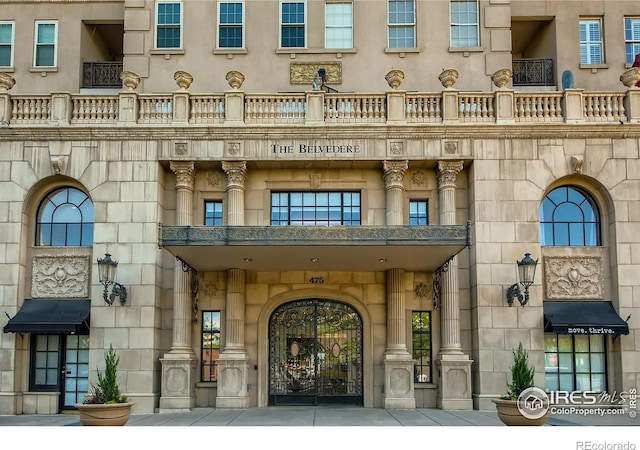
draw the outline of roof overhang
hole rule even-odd
[[[161,226],[159,245],[198,271],[218,271],[234,268],[261,271],[381,271],[393,268],[403,268],[410,271],[434,271],[470,244],[470,224],[465,225],[311,227],[301,226],[227,226],[217,227]]]

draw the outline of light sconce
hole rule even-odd
[[[116,273],[118,262],[111,259],[111,255],[106,252],[104,258],[97,258],[99,278],[104,287],[103,294],[104,301],[110,306],[111,306],[117,296],[120,300],[121,305],[125,305],[127,298],[127,291],[125,286],[115,281]],[[110,295],[108,288],[113,285]]]
[[[523,259],[517,262],[519,283],[515,283],[508,288],[506,293],[509,306],[512,306],[515,297],[523,307],[529,302],[529,288],[533,283],[538,260],[532,259],[530,253],[526,253]],[[524,293],[521,291],[520,286],[524,287]]]

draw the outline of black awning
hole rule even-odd
[[[26,299],[23,305],[18,312],[4,327],[4,332],[66,334],[88,331],[88,320],[92,301],[71,299],[60,300]]]
[[[610,301],[543,301],[544,311],[545,331],[561,334],[607,334],[612,335],[629,334],[628,324],[618,314]]]

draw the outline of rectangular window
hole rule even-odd
[[[218,6],[219,10],[218,19],[219,17],[218,30],[218,48],[244,48],[244,11],[242,2],[219,2]]]
[[[353,48],[353,4],[349,2],[347,3],[325,3],[325,48]]]
[[[479,47],[479,23],[478,2],[474,0],[472,1],[451,1],[450,8],[451,47]]]
[[[391,0],[388,4],[388,12],[389,48],[414,48],[416,44],[415,0]]]
[[[546,387],[548,391],[592,391],[603,392],[607,390],[606,377],[606,359],[604,335],[574,335],[545,333],[545,369]]]
[[[580,44],[580,64],[603,64],[603,45],[601,25],[601,19],[582,19],[579,24]]]
[[[411,200],[409,203],[409,225],[428,225],[428,200]]]
[[[305,2],[280,2],[281,14],[281,48],[301,48],[305,47],[305,37],[306,33],[305,26],[306,21]]]
[[[352,226],[361,224],[360,192],[274,192],[271,196],[271,225],[314,226],[337,226],[341,225]]]
[[[56,391],[59,386],[59,363],[61,347],[60,335],[32,335],[31,352],[30,391]]]
[[[182,2],[163,2],[157,4],[156,25],[156,48],[161,49],[177,49],[182,48]]]
[[[53,21],[44,22],[40,21],[36,21],[35,26],[35,40],[34,63],[34,67],[55,67],[57,60],[56,48],[57,44],[57,22]]]
[[[220,353],[220,311],[202,311],[201,354],[201,382],[213,382],[217,381],[218,366],[217,363]]]
[[[223,226],[223,205],[222,201],[205,201],[205,209],[204,226]]]
[[[6,22],[2,21],[0,24],[0,67],[13,67],[14,43],[14,22]]]
[[[633,18],[624,18],[625,26],[625,43],[626,63],[631,64],[634,62],[636,55],[640,55],[640,18],[637,17]]]
[[[431,345],[431,330],[430,311],[414,311],[412,314],[412,344],[413,358],[416,362],[414,367],[415,379],[415,383],[430,383],[432,380],[432,366],[431,362],[432,358]]]

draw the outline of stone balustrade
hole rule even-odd
[[[194,94],[184,91],[164,95],[140,94],[133,91],[125,91],[112,95],[96,95],[61,93],[46,95],[16,95],[0,91],[0,125],[5,126],[41,126],[108,125],[130,126],[141,125],[168,126],[261,124],[266,125],[297,124],[412,124],[439,125],[465,124],[578,123],[640,123],[640,88],[631,88],[624,92],[586,92],[580,89],[570,89],[560,92],[519,92],[503,88],[489,93],[467,93],[448,88],[440,93],[411,93],[395,90],[384,93],[362,94],[315,91],[296,94],[247,94],[238,90],[228,91],[223,94]]]

